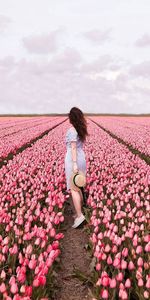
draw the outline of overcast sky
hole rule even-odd
[[[0,114],[15,113],[67,113],[72,106],[77,106],[85,112],[114,113],[150,113],[150,0],[0,0]]]

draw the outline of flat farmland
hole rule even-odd
[[[87,167],[87,183],[85,188],[88,196],[83,210],[86,217],[86,223],[78,229],[71,228],[73,221],[73,208],[71,196],[66,190],[64,163],[66,149],[65,140],[65,135],[70,124],[67,117],[59,116],[51,117],[47,116],[37,117],[0,117],[0,299],[15,300],[50,300],[74,300],[86,299],[91,300],[107,299],[114,300],[118,299],[141,300],[150,299],[150,158],[150,117],[92,116],[86,116],[87,120],[89,136],[83,146],[85,151]]]

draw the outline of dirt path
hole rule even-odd
[[[85,247],[89,240],[89,236],[85,231],[86,221],[76,229],[73,229],[72,226],[74,219],[73,220],[74,209],[71,197],[66,201],[65,207],[65,211],[64,216],[65,216],[64,225],[64,237],[62,241],[62,251],[60,257],[60,262],[61,268],[58,273],[57,282],[58,291],[55,300],[82,300],[86,299],[87,300],[91,300],[90,292],[88,286],[78,279],[72,276],[74,267],[78,268],[82,272],[87,274],[91,260],[90,254]]]

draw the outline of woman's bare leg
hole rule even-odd
[[[81,190],[79,190],[79,191],[81,198],[83,204],[83,195]]]
[[[81,207],[81,194],[79,192],[72,189],[70,190],[71,192],[72,198],[75,209],[77,216],[78,217],[82,214]]]
[[[82,208],[83,200],[83,195],[80,189],[79,191],[81,199],[81,206]],[[76,212],[73,216],[75,219],[77,217],[77,213]]]

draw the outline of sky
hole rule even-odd
[[[29,114],[68,113],[72,106],[77,106],[85,113],[127,113],[131,114],[150,113],[150,0],[144,0],[21,0],[0,0],[0,114]]]

